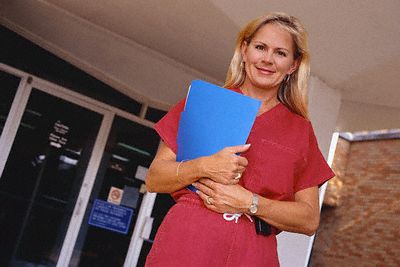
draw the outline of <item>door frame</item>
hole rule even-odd
[[[0,179],[6,163],[19,127],[23,114],[33,88],[95,112],[103,116],[101,124],[82,183],[63,243],[57,263],[57,267],[69,266],[71,258],[88,203],[108,138],[115,116],[119,116],[136,123],[152,128],[154,123],[144,119],[148,107],[148,103],[142,103],[142,109],[139,116],[134,115],[61,86],[55,84],[24,72],[4,64],[0,62],[0,71],[8,73],[21,78],[18,88],[10,109],[0,140],[0,149],[2,152],[0,155]],[[146,193],[141,205],[125,260],[124,266],[135,266],[143,243],[143,231],[153,208],[156,194]]]
[[[3,66],[0,64],[0,70],[13,75],[21,78],[20,82],[10,108],[2,133],[0,137],[0,151],[3,151],[0,154],[0,177],[1,179],[5,165],[18,129],[31,91],[31,87],[28,83],[28,77],[24,76],[19,73],[11,73],[3,70]]]

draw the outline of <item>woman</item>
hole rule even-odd
[[[277,253],[276,236],[281,230],[312,235],[318,227],[319,219],[318,186],[334,176],[320,152],[311,124],[308,119],[305,93],[309,71],[309,58],[306,31],[297,19],[282,13],[271,13],[248,24],[239,34],[224,88],[262,100],[262,104],[248,139],[246,145],[226,148],[213,155],[183,162],[176,162],[176,139],[179,117],[184,105],[184,99],[171,109],[169,113],[156,124],[155,128],[163,141],[146,177],[146,184],[149,191],[154,192],[171,193],[177,203],[170,209],[158,231],[151,251],[147,259],[147,266],[279,266]],[[272,230],[271,233],[257,234],[254,220],[263,222],[263,229]],[[198,189],[196,194],[184,188],[191,184]]]

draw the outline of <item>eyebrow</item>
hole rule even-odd
[[[288,48],[280,47],[275,48],[279,50],[284,50],[288,52],[290,52],[290,50]],[[255,40],[254,40],[254,42],[259,43],[265,46],[270,47],[265,43],[261,41]]]

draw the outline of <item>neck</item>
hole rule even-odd
[[[245,95],[261,100],[262,102],[258,115],[259,115],[271,109],[276,106],[279,102],[277,95],[277,89],[276,91],[270,90],[249,90],[244,87],[239,88],[241,89],[241,90],[244,94]]]
[[[245,95],[258,99],[262,101],[263,105],[268,104],[272,104],[276,105],[279,101],[278,100],[277,94],[277,90],[264,90],[246,89],[248,88],[242,86],[240,89]]]

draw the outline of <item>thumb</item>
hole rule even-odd
[[[247,151],[250,147],[251,144],[244,144],[246,145],[233,146],[231,147],[231,151],[236,154],[237,153],[241,153]]]

